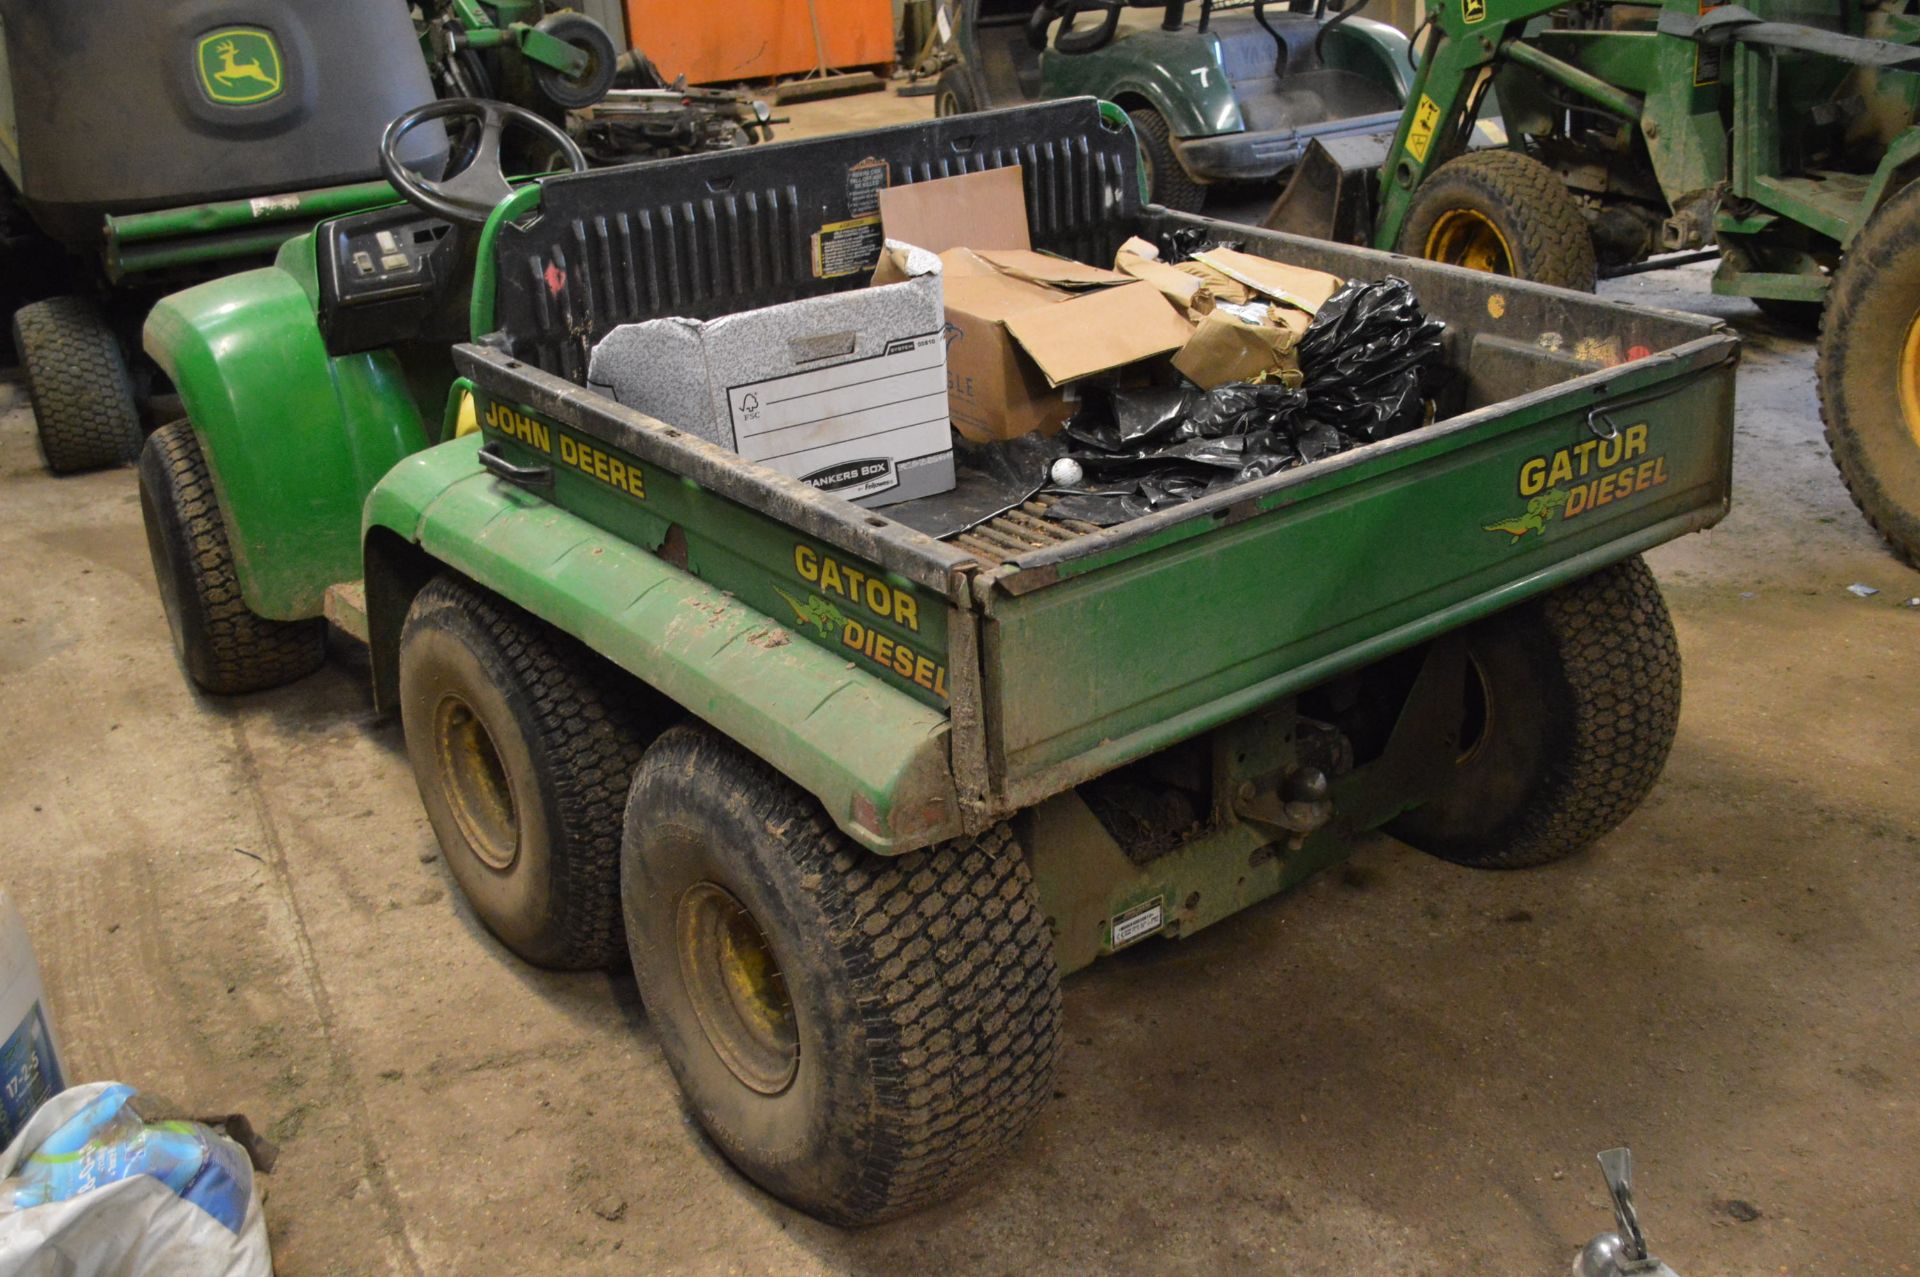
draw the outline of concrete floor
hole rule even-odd
[[[1920,576],[1890,560],[1852,509],[1818,439],[1810,346],[1705,289],[1696,271],[1643,277],[1614,292],[1722,315],[1745,333],[1734,514],[1720,527],[1651,556],[1675,613],[1687,665],[1687,704],[1671,766],[1646,808],[1584,856],[1544,870],[1498,876],[1454,868],[1381,838],[1343,869],[1182,943],[1151,943],[1069,981],[1059,1098],[994,1178],[949,1205],[865,1233],[841,1233],[787,1210],[735,1176],[687,1121],[627,975],[545,975],[517,963],[475,925],[438,861],[392,722],[371,713],[362,661],[350,650],[298,687],[227,703],[191,694],[173,661],[147,564],[131,470],[54,481],[41,470],[19,388],[0,385],[0,714],[10,741],[0,761],[1,880],[29,917],[75,1077],[127,1079],[203,1111],[247,1111],[285,1147],[266,1205],[282,1276],[553,1273],[1555,1273],[1608,1218],[1590,1155],[1619,1141],[1636,1147],[1644,1219],[1659,1247],[1686,1275],[1912,1273],[1920,1247],[1920,1116],[1911,1079],[1920,1071],[1920,791],[1912,782],[1920,741]]]

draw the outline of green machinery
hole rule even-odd
[[[138,329],[158,296],[224,271],[266,264],[280,244],[326,217],[395,200],[376,167],[379,131],[397,113],[434,97],[404,9],[386,0],[347,0],[316,19],[276,0],[254,0],[218,7],[140,2],[57,5],[0,0],[0,297],[33,404],[43,454],[53,471],[68,472],[130,461],[140,447],[156,370],[138,357]],[[409,139],[409,160],[426,164],[445,154],[445,139],[434,129]]]
[[[420,25],[421,49],[433,70],[441,96],[449,98],[503,99],[556,114],[588,107],[600,101],[615,82],[618,52],[608,32],[592,17],[539,0],[432,0]]]
[[[474,111],[483,138],[550,122],[499,104],[438,104],[394,121],[385,158],[410,205],[340,217],[284,245],[275,264],[172,295],[149,318],[146,347],[177,384],[189,415],[147,441],[139,485],[158,587],[185,670],[206,691],[241,693],[297,680],[324,662],[330,621],[368,644],[375,702],[398,711],[423,801],[451,872],[492,934],[526,961],[568,968],[631,960],[661,1049],[701,1124],[727,1158],[768,1191],[830,1221],[866,1223],[939,1199],[1014,1141],[1052,1094],[1062,975],[1151,937],[1185,937],[1336,862],[1374,828],[1467,866],[1513,868],[1568,856],[1625,820],[1654,785],[1678,726],[1680,671],[1671,622],[1639,552],[1721,519],[1729,502],[1734,335],[1715,323],[1337,245],[1209,222],[1142,204],[1134,134],[1117,109],[1084,99],[509,185],[484,150],[466,170],[434,182],[404,171],[392,149],[429,115]],[[938,540],[625,407],[585,382],[590,348],[617,325],[662,316],[709,317],[861,287],[864,273],[813,249],[817,236],[878,229],[873,183],[921,181],[1020,163],[1036,248],[1101,262],[1131,235],[1229,231],[1252,251],[1353,277],[1404,273],[1451,330],[1453,378],[1430,427],[1101,531],[1007,511],[961,542]],[[844,338],[826,307],[796,344]]]
[[[1309,154],[1265,224],[1573,287],[1592,288],[1597,275],[1680,260],[1689,252],[1719,257],[1713,291],[1748,298],[1777,319],[1821,326],[1820,398],[1834,457],[1857,503],[1902,557],[1920,564],[1920,190],[1909,189],[1919,170],[1920,22],[1901,6],[1834,0],[1568,7],[1542,0],[1432,0],[1427,9],[1420,65],[1390,146],[1323,147]],[[1510,149],[1463,155],[1463,142],[1489,94],[1496,93]]]

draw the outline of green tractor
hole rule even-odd
[[[389,0],[339,0],[319,19],[278,0],[245,0],[219,5],[0,0],[0,298],[34,409],[43,457],[54,472],[65,473],[130,462],[140,448],[159,371],[139,356],[139,327],[152,303],[164,294],[219,274],[267,263],[281,244],[328,217],[395,200],[372,158],[383,126],[397,113],[434,97],[405,9]],[[445,140],[436,126],[408,139],[408,160],[429,165],[445,155]]]
[[[1833,456],[1857,504],[1903,559],[1920,566],[1920,239],[1919,20],[1897,6],[1834,0],[1819,4],[1588,6],[1573,9],[1540,0],[1430,0],[1420,66],[1390,147],[1313,147],[1265,221],[1267,227],[1382,247],[1467,267],[1589,290],[1599,276],[1717,256],[1714,292],[1751,298],[1765,313],[1790,323],[1820,324],[1819,394]],[[1491,92],[1497,92],[1510,148],[1464,154],[1467,133]]]
[[[1042,100],[1093,95],[1121,105],[1134,123],[1152,201],[1183,211],[1199,211],[1210,186],[1233,182],[1272,182],[1291,169],[1313,138],[1389,132],[1398,118],[1413,74],[1407,38],[1393,27],[1358,16],[1360,4],[1332,13],[1325,2],[1281,4],[1258,0],[960,0],[950,20],[954,61],[936,87],[936,115],[946,116]]]

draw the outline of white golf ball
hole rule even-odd
[[[1064,457],[1055,461],[1051,466],[1050,477],[1055,485],[1066,487],[1078,486],[1085,476],[1082,465],[1071,458]]]

